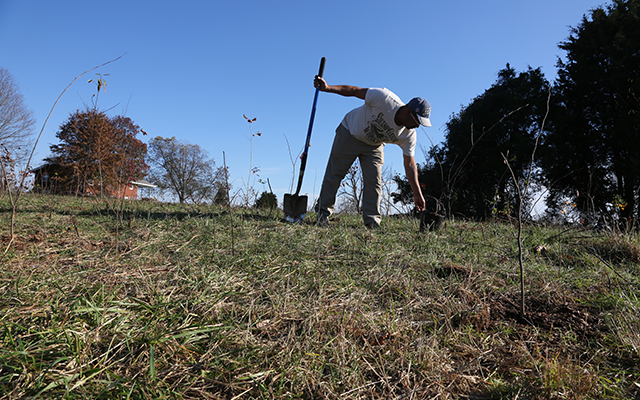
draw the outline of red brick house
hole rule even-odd
[[[58,164],[46,164],[29,171],[34,174],[34,183],[33,192],[57,194],[74,194],[88,196],[100,196],[100,189],[99,184],[93,180],[87,180],[85,185],[74,190],[69,190],[70,185],[66,182],[68,178],[65,169]],[[117,190],[109,190],[104,194],[114,198],[125,199],[138,199],[139,188],[155,188],[157,186],[144,180],[131,181],[123,185]]]

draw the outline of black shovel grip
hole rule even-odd
[[[326,58],[322,56],[319,69],[318,76],[321,77],[323,76],[325,66]]]

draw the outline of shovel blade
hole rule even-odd
[[[307,196],[300,196],[293,194],[285,194],[284,197],[283,208],[285,219],[291,222],[299,222],[303,220],[306,215],[307,209]]]

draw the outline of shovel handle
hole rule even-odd
[[[304,173],[306,167],[309,145],[310,147],[310,139],[314,120],[316,111],[316,106],[318,97],[319,89],[316,87],[313,103],[310,120],[303,153],[301,159],[301,163],[298,181],[297,189],[295,193],[296,197],[299,194],[302,184]],[[321,59],[319,71],[318,76],[322,78],[326,61],[326,57],[322,57]]]

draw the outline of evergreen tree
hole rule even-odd
[[[565,61],[560,59],[556,92],[557,101],[551,116],[551,131],[544,139],[544,151],[541,165],[550,195],[546,204],[553,210],[562,206],[566,200],[575,203],[585,221],[594,221],[600,217],[615,215],[626,222],[638,218],[637,200],[640,183],[640,58],[640,0],[614,0],[610,7],[593,9],[571,33],[568,39],[559,46],[567,52]]]
[[[509,168],[512,168],[517,179],[524,179],[524,174],[530,164],[536,136],[546,113],[549,85],[540,69],[532,69],[519,73],[507,64],[506,68],[498,72],[497,82],[458,113],[451,116],[447,126],[444,143],[431,149],[428,153],[427,162],[418,170],[424,199],[430,199],[447,213],[482,219],[490,217],[495,210],[506,210],[517,205],[518,197],[515,192]],[[396,199],[405,200],[407,185],[399,184],[401,191],[395,195]],[[503,154],[509,159],[509,166],[504,163]]]

